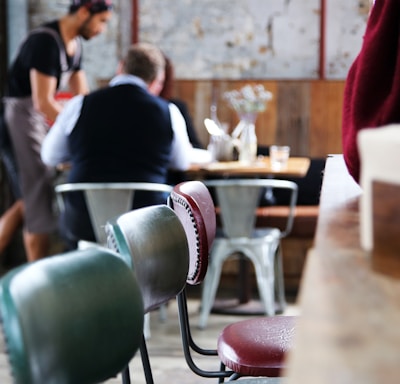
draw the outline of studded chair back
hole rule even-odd
[[[187,280],[187,284],[194,285],[201,283],[205,276],[208,266],[208,262],[209,252],[215,237],[216,223],[215,208],[210,194],[206,186],[201,181],[190,181],[176,185],[170,195],[168,202],[179,218],[182,223],[188,239],[189,249],[189,272]]]
[[[199,346],[192,337],[185,290],[178,295],[179,315],[183,347],[186,361],[191,370],[199,376],[211,378],[219,378],[219,382],[223,382],[225,377],[229,381],[244,376],[271,376],[275,378],[266,380],[255,378],[243,382],[259,382],[278,383],[276,377],[281,374],[285,365],[284,355],[292,346],[295,318],[287,316],[260,317],[231,324],[223,329],[217,343],[217,349],[205,349]],[[192,246],[189,253],[194,275],[189,273],[187,284],[198,284],[202,282],[205,270],[207,270],[208,253],[215,237],[215,207],[209,191],[203,183],[198,181],[188,181],[175,186],[168,201],[179,217]],[[195,353],[208,356],[218,356],[219,369],[205,370],[196,363],[193,357]],[[206,284],[207,274],[203,284]],[[203,290],[207,287],[203,286]]]

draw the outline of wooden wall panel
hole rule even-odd
[[[308,138],[309,136],[310,94],[309,90],[310,86],[309,82],[288,82],[279,82],[278,101],[278,107],[277,111],[278,117],[278,129],[276,137],[276,143],[282,145],[289,145],[291,148],[291,155],[300,156],[307,156],[309,152]]]
[[[341,136],[342,106],[343,102],[344,81],[316,81],[311,83],[311,110],[310,133],[310,156],[317,157],[323,157],[330,153],[342,153]]]
[[[256,123],[256,128],[259,144],[268,146],[274,143],[289,144],[292,148],[292,154],[301,156],[324,157],[330,153],[341,153],[341,125],[344,81],[309,80],[297,81],[278,80],[264,81],[253,80],[249,81],[215,80],[176,80],[175,87],[175,96],[186,101],[193,118],[194,123],[204,147],[208,144],[208,134],[205,129],[203,122],[205,118],[210,116],[210,106],[214,97],[217,103],[218,117],[221,122],[228,124],[230,133],[238,122],[238,116],[227,104],[223,97],[223,93],[228,90],[237,89],[249,83],[259,83],[272,92],[274,97],[269,103],[265,112],[259,114]]]
[[[231,133],[239,121],[238,117],[235,111],[230,108],[223,96],[225,92],[235,89],[239,89],[249,83],[260,83],[273,94],[273,98],[268,104],[266,110],[258,115],[256,123],[256,128],[258,139],[260,145],[270,145],[275,142],[276,138],[277,122],[277,91],[278,83],[275,81],[256,81],[252,82],[246,81],[214,80],[176,80],[174,90],[175,97],[185,100],[191,113],[196,128],[200,139],[205,146],[207,145],[209,138],[203,123],[205,118],[210,117],[210,107],[214,98],[217,105],[217,112],[219,121],[228,126],[228,132]]]
[[[274,81],[263,81],[258,83],[264,84],[262,85],[273,94],[273,99],[267,103],[267,107],[265,111],[259,114],[256,123],[256,131],[259,145],[269,146],[277,142],[276,141],[278,126],[278,96],[279,92],[278,87],[278,82]]]

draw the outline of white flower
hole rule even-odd
[[[268,101],[272,99],[272,93],[264,89],[263,85],[258,84],[253,86],[249,85],[245,86],[239,90],[228,91],[224,93],[224,97],[228,102],[231,107],[239,114],[246,113],[262,112],[266,109],[266,105]]]

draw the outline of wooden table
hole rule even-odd
[[[199,165],[194,163],[186,173],[189,178],[194,178],[198,179],[205,178],[208,176],[218,176],[227,177],[231,176],[256,177],[274,177],[278,178],[297,177],[304,177],[309,169],[310,163],[310,159],[305,157],[291,157],[289,158],[287,167],[278,171],[271,168],[269,157],[264,157],[251,164],[247,165],[239,162],[240,161],[222,162],[217,162]]]
[[[299,296],[299,303],[301,312],[296,333],[294,351],[288,355],[288,368],[284,374],[288,377],[287,383],[328,384],[352,384],[356,383],[373,384],[400,383],[400,281],[372,271],[370,256],[360,248],[359,233],[359,199],[362,191],[349,175],[341,155],[328,157],[325,171],[320,204],[320,209],[314,249],[309,252]]]

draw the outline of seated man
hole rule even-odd
[[[190,164],[190,154],[192,147],[189,141],[184,120],[176,106],[150,93],[148,89],[154,81],[159,81],[164,77],[165,63],[163,55],[159,49],[149,44],[136,44],[131,47],[119,66],[117,76],[112,79],[109,87],[95,91],[86,96],[77,96],[70,100],[58,117],[44,141],[41,152],[44,163],[52,167],[65,162],[72,164],[67,182],[144,182],[165,183],[168,169],[186,170]],[[69,195],[65,203],[65,212],[60,219],[61,235],[68,241],[70,248],[75,246],[79,239],[91,241],[95,240],[93,231],[82,194],[75,193]],[[165,196],[136,193],[134,209],[146,205],[165,203]]]

